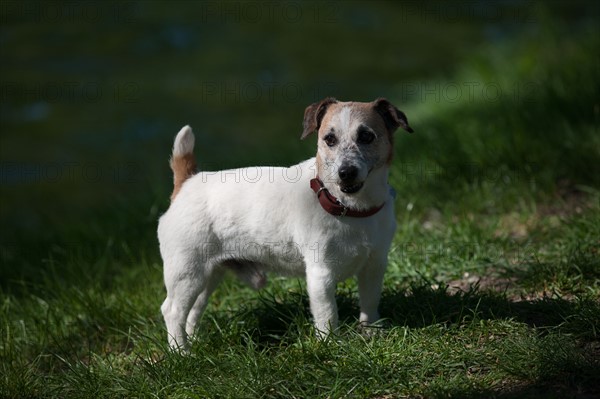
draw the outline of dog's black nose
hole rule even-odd
[[[351,181],[355,180],[358,174],[358,168],[354,166],[342,165],[338,171],[338,175],[342,181],[349,182],[353,182]]]

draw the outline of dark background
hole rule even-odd
[[[397,142],[399,189],[418,187],[428,194],[416,207],[442,206],[464,181],[467,186],[477,179],[468,165],[478,165],[477,174],[501,170],[524,181],[532,177],[549,193],[558,182],[597,184],[598,141],[593,139],[598,127],[598,7],[595,2],[568,1],[532,2],[497,1],[417,2],[342,1],[306,2],[125,1],[43,2],[4,1],[1,8],[0,63],[0,241],[8,247],[30,246],[32,242],[53,242],[77,232],[97,231],[99,237],[154,229],[157,217],[167,208],[171,177],[167,164],[173,137],[183,124],[191,124],[197,136],[196,154],[202,169],[217,169],[248,165],[293,164],[314,154],[314,140],[299,141],[304,107],[328,95],[344,100],[369,101],[382,95],[405,111],[416,132],[409,142],[403,134]],[[440,167],[461,184],[444,179],[421,181],[416,167],[425,167],[425,173],[438,173]]]

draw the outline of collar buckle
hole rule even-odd
[[[348,207],[347,207],[343,205],[342,204],[343,209],[341,214],[338,216],[342,217],[346,216],[347,210],[348,212]]]

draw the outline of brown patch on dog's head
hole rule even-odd
[[[319,102],[309,105],[305,110],[303,124],[303,132],[300,139],[304,139],[314,132],[318,131],[322,120],[330,104],[337,103],[336,99],[332,97],[328,97]]]
[[[415,132],[409,125],[405,114],[384,98],[379,98],[371,103],[374,109],[382,118],[388,132],[390,144],[389,152],[387,158],[387,163],[390,164],[393,157],[393,134],[399,126],[410,133]]]

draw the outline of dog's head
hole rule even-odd
[[[409,125],[405,114],[385,99],[381,98],[369,103],[353,102],[339,102],[333,98],[328,98],[310,105],[305,109],[302,140],[314,132],[318,133],[317,167],[319,176],[323,181],[338,187],[341,192],[347,195],[358,193],[363,187],[371,172],[390,165],[393,154],[393,133],[400,127],[409,132],[413,131]]]

